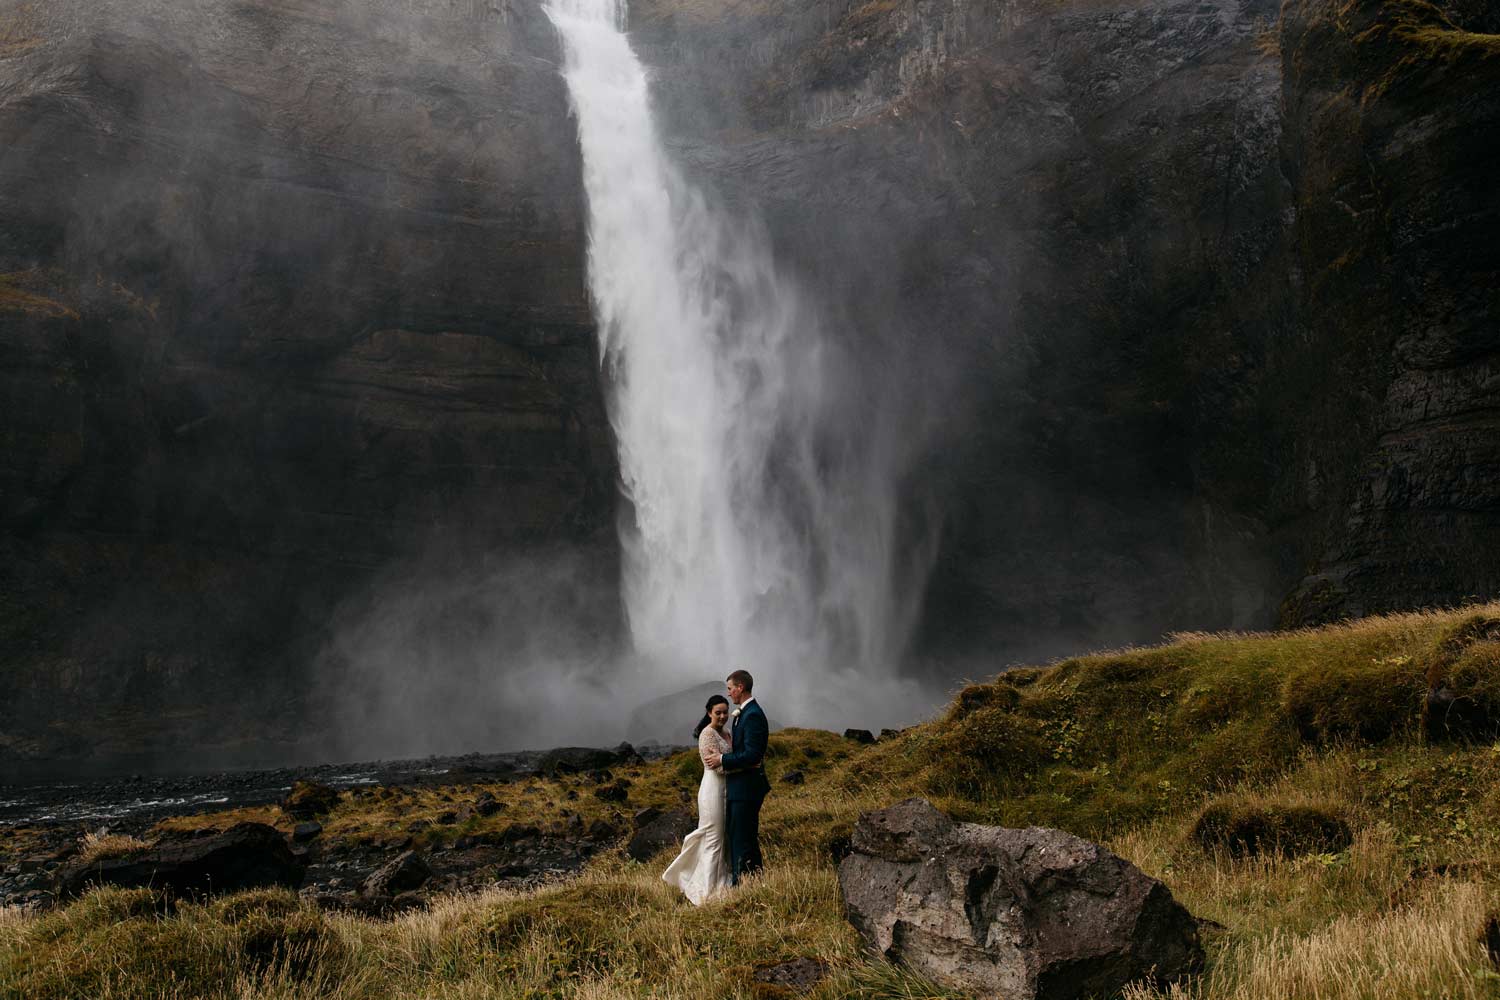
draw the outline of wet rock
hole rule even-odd
[[[550,778],[565,774],[577,774],[615,767],[642,763],[642,759],[630,744],[623,743],[612,749],[566,747],[547,751],[537,763],[537,772]]]
[[[294,842],[303,842],[313,839],[320,835],[323,829],[321,823],[314,821],[305,821],[297,824],[292,831],[292,838]]]
[[[602,819],[596,819],[589,824],[586,831],[586,836],[589,840],[602,843],[614,841],[620,834],[619,830],[613,825]]]
[[[845,730],[844,735],[845,738],[863,745],[868,745],[877,742],[874,736],[869,730],[849,728]]]
[[[76,897],[92,885],[162,888],[174,894],[193,895],[235,891],[246,888],[281,885],[296,889],[304,879],[305,865],[295,857],[282,834],[266,824],[242,823],[211,837],[163,841],[147,850],[128,857],[103,860],[86,865],[72,863],[59,870],[56,890],[61,898]]]
[[[1203,956],[1195,921],[1162,884],[1101,847],[1061,831],[1043,828],[1011,829],[953,822],[922,799],[911,799],[861,817],[852,835],[852,853],[839,864],[839,882],[849,919],[874,950],[952,988],[1015,1000],[1070,1000],[1116,994],[1126,983],[1142,980],[1168,982],[1200,968]]]
[[[815,958],[802,957],[787,962],[758,966],[752,974],[753,996],[758,1000],[781,1000],[781,998],[808,993],[828,975],[828,964]]]
[[[627,855],[635,861],[646,861],[668,847],[679,846],[685,837],[696,828],[696,820],[684,811],[672,811],[659,816],[635,832],[626,848]]]
[[[422,887],[434,874],[425,859],[415,851],[405,851],[369,876],[362,887],[362,893],[368,897],[391,896]]]
[[[504,845],[509,845],[532,840],[537,840],[543,837],[543,833],[539,827],[531,824],[514,824],[500,831],[495,831],[484,835],[486,842]]]
[[[337,805],[340,799],[340,793],[329,785],[308,781],[296,781],[280,805],[283,811],[288,815],[299,820],[309,820],[329,812]]]

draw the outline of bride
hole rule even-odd
[[[707,766],[709,753],[722,754],[729,752],[732,743],[724,728],[730,715],[728,701],[723,695],[715,695],[708,700],[705,715],[695,731],[699,744],[700,759],[704,760],[704,772],[698,796],[699,827],[684,839],[681,852],[662,875],[664,881],[679,888],[694,905],[699,905],[731,886],[724,833],[725,823],[725,781],[721,769]]]

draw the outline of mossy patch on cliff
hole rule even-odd
[[[0,274],[0,312],[8,311],[49,318],[80,319],[79,313],[72,307],[48,295],[40,294],[36,287],[43,282],[40,273],[34,270]]]

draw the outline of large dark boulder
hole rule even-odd
[[[1144,979],[1169,981],[1197,969],[1204,958],[1193,916],[1174,900],[1166,887],[1100,846],[1061,831],[1043,828],[1010,829],[953,822],[922,799],[911,799],[861,817],[852,835],[852,852],[839,863],[839,881],[848,916],[871,948],[953,988],[1014,1000],[1071,1000],[1116,994],[1126,983]]]
[[[300,887],[305,871],[305,863],[295,856],[282,834],[268,825],[243,822],[212,836],[164,840],[152,847],[133,855],[64,867],[57,877],[58,896],[65,899],[79,895],[92,886],[149,887],[181,895],[199,895],[266,886]]]

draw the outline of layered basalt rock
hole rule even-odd
[[[0,14],[0,392],[5,445],[0,461],[0,625],[9,679],[0,707],[0,763],[59,756],[144,758],[204,744],[265,754],[306,735],[310,664],[328,644],[341,605],[389,565],[443,547],[445,577],[559,545],[585,554],[603,589],[613,588],[615,471],[585,285],[580,168],[551,30],[536,5],[362,4],[331,0],[211,5],[55,2]]]
[[[1500,522],[1489,427],[1496,258],[1481,234],[1493,230],[1497,188],[1484,180],[1497,143],[1489,81],[1495,70],[1494,15],[1485,4],[1308,0],[1285,10],[1259,2],[1017,3],[998,9],[940,0],[698,3],[687,0],[642,0],[634,6],[638,37],[662,66],[665,119],[691,164],[726,188],[771,192],[770,226],[783,249],[851,306],[849,326],[869,356],[919,382],[932,458],[917,475],[938,492],[944,525],[924,613],[924,647],[1020,658],[1108,642],[1153,640],[1168,628],[1293,624],[1492,594],[1500,584],[1491,536]]]
[[[1291,624],[1492,597],[1500,587],[1500,269],[1500,192],[1491,169],[1500,153],[1500,41],[1493,9],[1461,3],[1446,8],[1413,0],[1343,4],[1300,2],[1287,6],[1283,30],[1288,160],[1295,165],[1301,278],[1296,306],[1304,338],[1283,361],[1301,372],[1293,381],[1300,431],[1289,444],[1293,501],[1312,524],[1308,574],[1283,606],[1282,622]]]

